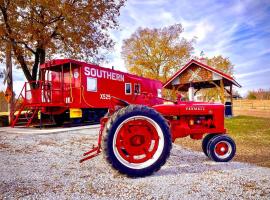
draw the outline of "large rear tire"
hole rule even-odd
[[[104,138],[103,147],[107,161],[112,165],[112,167],[122,173],[132,177],[141,177],[149,175],[161,168],[169,157],[172,144],[169,127],[166,121],[158,112],[151,108],[144,106],[130,105],[121,109],[112,115],[106,125],[103,132]]]

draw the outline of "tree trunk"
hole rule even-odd
[[[39,60],[39,54],[37,53],[33,56],[35,56],[35,59],[34,64],[32,68],[32,76],[34,81],[38,80],[37,79],[37,75],[40,58]]]
[[[45,49],[40,49],[39,55],[40,57],[40,64],[44,64],[45,62],[45,58],[46,54]]]
[[[14,55],[19,63],[20,63],[21,67],[28,82],[32,81],[33,79],[32,75],[31,75],[26,63],[23,56],[22,55],[18,49],[15,43],[13,42],[12,46],[13,48]]]
[[[41,48],[39,49],[38,50],[39,62],[39,66],[40,65],[45,63],[46,52],[45,49]],[[38,80],[41,80],[42,77],[41,76],[40,67],[39,70],[39,75]]]
[[[12,46],[8,41],[6,44],[6,69],[8,73],[8,77],[7,86],[11,91],[11,92],[10,102],[8,102],[9,120],[10,125],[12,123],[14,107],[14,98],[13,85],[12,68],[12,56],[11,54]]]

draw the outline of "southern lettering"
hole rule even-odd
[[[89,67],[84,67],[84,72],[86,76],[96,77],[99,78],[103,78],[113,80],[120,81],[124,82],[124,75],[122,74],[117,73],[103,70]]]

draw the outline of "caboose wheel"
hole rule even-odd
[[[157,112],[153,109],[145,106],[130,105],[121,109],[112,115],[109,121],[108,121],[104,130],[104,137],[103,147],[107,161],[118,171],[129,176],[138,177],[149,175],[158,170],[164,165],[170,154],[170,151],[172,146],[171,137],[168,125],[164,118]]]
[[[207,157],[209,157],[207,153],[207,147],[208,143],[210,140],[211,139],[217,134],[209,134],[205,136],[202,141],[202,149],[204,153]]]
[[[56,125],[58,126],[62,126],[64,122],[65,121],[64,116],[63,114],[58,114],[60,115],[53,115],[53,119]]]
[[[71,119],[73,125],[74,124],[80,124],[84,122],[84,120],[81,116],[81,118],[75,118]]]
[[[207,152],[210,158],[215,161],[218,162],[227,162],[231,160],[235,155],[236,151],[236,147],[235,143],[229,136],[225,135],[217,135],[210,139],[210,140],[207,147]]]

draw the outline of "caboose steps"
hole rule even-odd
[[[39,110],[39,107],[30,107],[23,105],[20,110],[11,114],[11,127],[17,126],[21,126],[28,127],[30,126],[34,118],[36,117]]]

